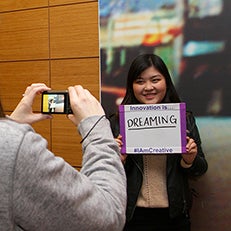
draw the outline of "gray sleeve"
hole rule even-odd
[[[56,157],[46,149],[46,141],[32,132],[26,134],[21,145],[15,170],[14,191],[13,197],[14,199],[14,216],[17,224],[27,230],[51,230],[60,231],[66,230],[70,231],[74,230],[85,231],[92,230],[97,231],[117,231],[122,230],[125,220],[126,196],[126,184],[125,175],[121,161],[120,162],[118,147],[112,136],[108,122],[105,118],[98,122],[96,126],[87,137],[83,143],[84,154],[83,157],[83,166],[81,172],[79,172],[66,163],[62,158]],[[97,117],[92,117],[80,123],[79,132],[84,136],[97,120]]]

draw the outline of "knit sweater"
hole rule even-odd
[[[156,208],[165,208],[169,206],[168,203],[167,187],[166,180],[166,155],[149,154],[147,155],[143,155],[144,170],[142,187],[137,201],[137,206],[141,207]]]
[[[126,182],[124,170],[120,160],[118,146],[112,136],[108,121],[105,118],[100,121],[83,142],[83,166],[80,172],[76,170],[61,158],[56,156],[47,149],[47,142],[28,125],[17,123],[4,118],[0,120],[0,203],[0,230],[5,231],[25,230],[30,231],[71,231],[75,230],[84,231],[90,230],[99,231],[117,231],[122,230],[125,220],[126,194]],[[99,118],[97,115],[86,119],[80,123],[78,129],[83,138]]]

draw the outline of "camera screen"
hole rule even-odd
[[[62,114],[66,113],[66,109],[67,105],[66,106],[67,99],[66,101],[67,94],[65,93],[43,93],[42,98],[42,111],[43,113],[58,114]]]

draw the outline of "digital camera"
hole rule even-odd
[[[45,91],[42,93],[41,108],[41,112],[47,114],[72,114],[72,111],[70,105],[69,95],[67,90],[61,91],[56,91],[52,90],[50,91]]]

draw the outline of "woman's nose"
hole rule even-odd
[[[145,88],[143,89],[148,90],[153,90],[154,88],[152,84],[153,83],[148,82],[145,84]]]

